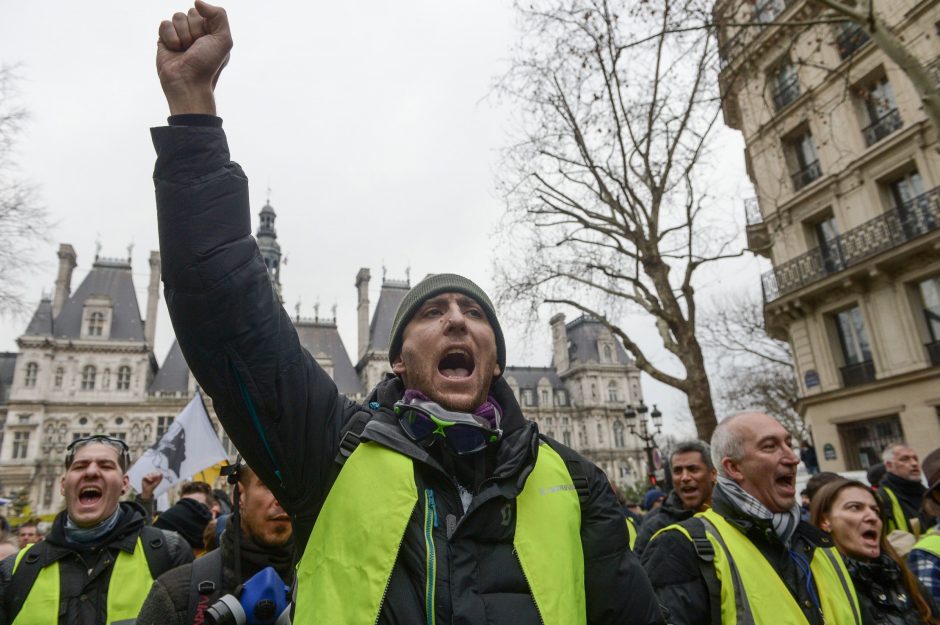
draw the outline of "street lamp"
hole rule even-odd
[[[657,448],[654,435],[661,433],[663,416],[655,404],[651,413],[647,416],[649,409],[641,399],[635,408],[631,403],[624,408],[624,417],[631,433],[641,439],[644,443],[644,448],[647,457],[648,471],[648,478],[651,485],[656,486],[655,470],[653,450]],[[651,431],[655,427],[655,432]]]

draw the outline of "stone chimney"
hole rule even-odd
[[[368,349],[369,335],[369,300],[368,289],[371,276],[369,268],[361,268],[357,274],[355,285],[358,292],[358,303],[357,307],[358,319],[358,360],[362,359]]]
[[[569,369],[570,365],[567,331],[565,323],[565,315],[562,313],[558,313],[551,318],[549,322],[552,329],[553,349],[553,359],[554,367],[557,373],[561,374]]]
[[[59,263],[58,273],[55,284],[52,315],[54,320],[58,315],[71,292],[71,281],[72,273],[76,265],[76,254],[74,248],[69,244],[62,243],[59,247],[58,253]]]
[[[149,262],[151,271],[148,289],[147,309],[144,330],[145,340],[152,350],[154,345],[157,317],[157,310],[159,298],[161,269],[161,259],[159,251],[151,251]]]

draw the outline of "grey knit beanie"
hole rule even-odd
[[[501,371],[505,371],[506,353],[504,337],[492,303],[483,290],[471,280],[456,274],[435,274],[429,276],[414,286],[403,298],[394,319],[390,336],[389,361],[392,365],[400,355],[405,327],[423,302],[430,298],[443,293],[459,293],[469,296],[482,307],[494,332],[497,350],[497,362]]]

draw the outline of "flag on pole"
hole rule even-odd
[[[165,477],[153,494],[158,498],[176,484],[228,458],[228,456],[211,423],[200,393],[197,391],[193,398],[174,420],[162,437],[138,459],[128,472],[130,483],[139,493],[142,488],[142,477],[151,471],[160,471]]]

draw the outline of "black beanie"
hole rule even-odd
[[[175,504],[161,514],[153,524],[157,528],[174,531],[181,535],[189,544],[193,548],[203,549],[203,533],[212,517],[210,509],[199,501],[185,496]]]
[[[506,354],[504,337],[492,303],[483,290],[471,280],[456,274],[435,274],[427,277],[412,288],[403,298],[394,319],[390,336],[389,361],[392,365],[400,355],[405,327],[423,302],[430,298],[443,293],[459,293],[469,296],[482,307],[494,332],[497,350],[497,362],[501,371],[505,371]]]

